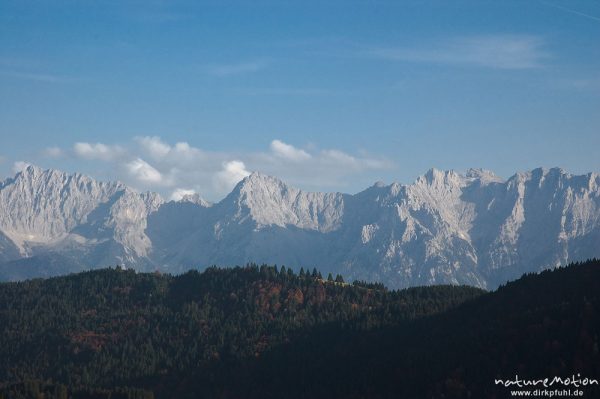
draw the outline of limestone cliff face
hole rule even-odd
[[[341,273],[350,278],[380,281],[391,287],[444,283],[467,284],[490,288],[528,272],[600,255],[600,178],[596,173],[574,176],[560,169],[540,169],[516,174],[505,181],[488,171],[471,169],[464,174],[432,169],[409,185],[379,183],[355,195],[305,192],[289,186],[274,177],[254,173],[240,182],[228,196],[218,203],[210,204],[200,198],[185,198],[177,202],[165,202],[156,194],[135,192],[119,183],[102,183],[80,175],[31,167],[0,184],[0,262],[47,254],[60,254],[80,263],[82,268],[106,266],[117,263],[143,270],[156,269],[175,272],[217,264],[225,266],[253,262],[275,263],[299,268],[316,266],[327,272]]]
[[[136,193],[120,183],[103,183],[79,174],[68,174],[53,170],[43,170],[34,166],[30,166],[13,178],[5,181],[0,185],[0,229],[3,234],[17,250],[17,255],[5,256],[10,259],[33,256],[49,252],[62,252],[81,257],[81,261],[92,266],[105,262],[113,263],[118,262],[136,264],[140,258],[146,257],[151,247],[151,242],[145,234],[146,220],[149,213],[156,210],[163,201],[156,193]],[[94,247],[102,247],[106,252],[94,251]],[[5,252],[0,243],[0,251]]]

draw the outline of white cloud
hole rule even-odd
[[[185,197],[187,196],[191,196],[195,194],[196,194],[196,190],[190,189],[176,188],[172,193],[170,197],[170,200],[175,201],[179,201]]]
[[[543,49],[544,41],[539,36],[525,35],[483,35],[479,36],[461,37],[450,39],[445,39],[419,47],[403,47],[381,48],[370,51],[373,55],[387,59],[400,61],[475,66],[502,69],[524,69],[540,67],[549,54]]]
[[[98,168],[102,176],[112,176],[111,179],[123,181],[131,186],[141,190],[157,190],[167,198],[180,199],[185,195],[200,191],[208,200],[217,201],[225,195],[241,180],[254,170],[277,177],[289,184],[300,188],[323,191],[342,190],[349,186],[359,178],[367,178],[370,172],[393,168],[393,163],[384,158],[362,153],[349,153],[335,148],[321,149],[314,145],[300,147],[279,139],[272,140],[263,150],[246,152],[222,151],[209,151],[196,147],[186,142],[170,143],[156,136],[134,137],[132,142],[122,146],[114,144],[81,142],[74,145],[71,152],[64,151],[64,155],[71,155],[78,159],[103,161],[104,165],[93,165],[87,167]],[[58,155],[60,151],[50,151],[46,149],[46,153]],[[373,181],[382,177],[375,174]]]
[[[154,158],[153,167],[162,174],[164,185],[199,189],[212,200],[218,200],[220,196],[226,194],[241,180],[255,170],[278,177],[291,184],[327,189],[334,187],[343,187],[348,181],[347,177],[373,170],[388,169],[394,165],[384,158],[362,155],[352,155],[337,149],[328,149],[320,150],[314,146],[309,149],[302,149],[278,139],[271,140],[267,151],[241,153],[206,151],[192,146],[186,142],[181,142],[171,145],[156,137],[139,137],[135,139],[139,146],[138,151]]]
[[[30,163],[23,161],[16,161],[15,163],[14,161],[13,167],[12,169],[14,173],[18,173],[25,170],[26,169],[31,165]]]
[[[312,156],[302,149],[298,149],[293,146],[276,139],[271,142],[270,147],[271,151],[277,156],[281,158],[293,161],[302,161],[310,159]]]
[[[161,173],[156,169],[141,158],[138,158],[130,162],[125,165],[130,176],[142,183],[157,184],[163,183],[163,177]]]
[[[77,157],[89,160],[95,160],[110,161],[115,159],[123,155],[124,151],[120,146],[112,146],[106,145],[102,143],[97,143],[93,144],[85,142],[78,142],[74,144],[73,149],[74,152]]]
[[[159,137],[155,136],[152,137],[146,136],[144,137],[136,137],[135,139],[140,145],[143,150],[155,159],[159,159],[164,157],[168,155],[171,150],[170,146],[162,141]]]
[[[186,159],[194,158],[195,157],[199,157],[203,155],[203,152],[197,148],[191,146],[186,142],[179,142],[175,144],[172,153],[179,158],[183,157]]]
[[[246,168],[244,162],[238,160],[234,160],[223,163],[222,170],[218,172],[215,176],[215,183],[217,190],[222,192],[226,192],[230,190],[240,181],[244,178],[251,174]]]
[[[50,158],[59,158],[63,156],[64,154],[63,150],[59,147],[53,146],[54,147],[49,147],[45,149],[44,148],[43,155]]]
[[[156,136],[151,137],[147,136],[142,137],[136,137],[135,140],[140,146],[143,152],[153,158],[154,160],[167,162],[175,165],[179,165],[205,156],[206,154],[201,150],[191,146],[186,142],[178,142],[173,146],[166,143]]]

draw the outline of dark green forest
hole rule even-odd
[[[63,277],[0,284],[0,398],[395,398],[508,398],[508,389],[494,386],[494,378],[571,376],[574,372],[590,378],[600,378],[598,339],[600,327],[600,262],[595,260],[538,274],[527,275],[492,292],[461,286],[431,286],[389,292],[383,285],[362,282],[344,283],[341,276],[323,278],[317,270],[294,272],[290,268],[252,265],[230,269],[210,268],[201,273],[193,271],[177,276],[143,273],[117,268],[86,272]],[[593,397],[595,387],[587,388],[585,397]]]

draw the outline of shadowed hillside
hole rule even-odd
[[[390,397],[479,398],[508,397],[508,389],[494,386],[494,378],[539,378],[577,374],[594,379],[600,375],[598,348],[600,293],[600,264],[597,260],[524,277],[491,293],[467,287],[437,286],[388,292],[381,284],[343,284],[341,276],[322,278],[317,270],[295,274],[290,269],[251,265],[245,268],[225,269],[211,268],[202,273],[191,272],[176,277],[114,269],[101,270],[52,279],[0,284],[0,380],[4,397],[40,397],[26,392],[45,391],[45,397],[145,397],[300,398],[385,398]],[[598,391],[588,387],[585,391],[587,397]]]

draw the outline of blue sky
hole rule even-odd
[[[110,1],[0,1],[0,175],[9,176],[26,163],[86,173],[101,179],[121,180],[139,189],[157,190],[165,195],[194,191],[212,200],[218,200],[243,176],[254,169],[275,175],[298,187],[313,190],[356,192],[378,180],[408,183],[431,167],[460,170],[472,167],[491,169],[505,178],[520,170],[558,166],[579,174],[600,169],[600,2],[587,0],[459,1]]]

